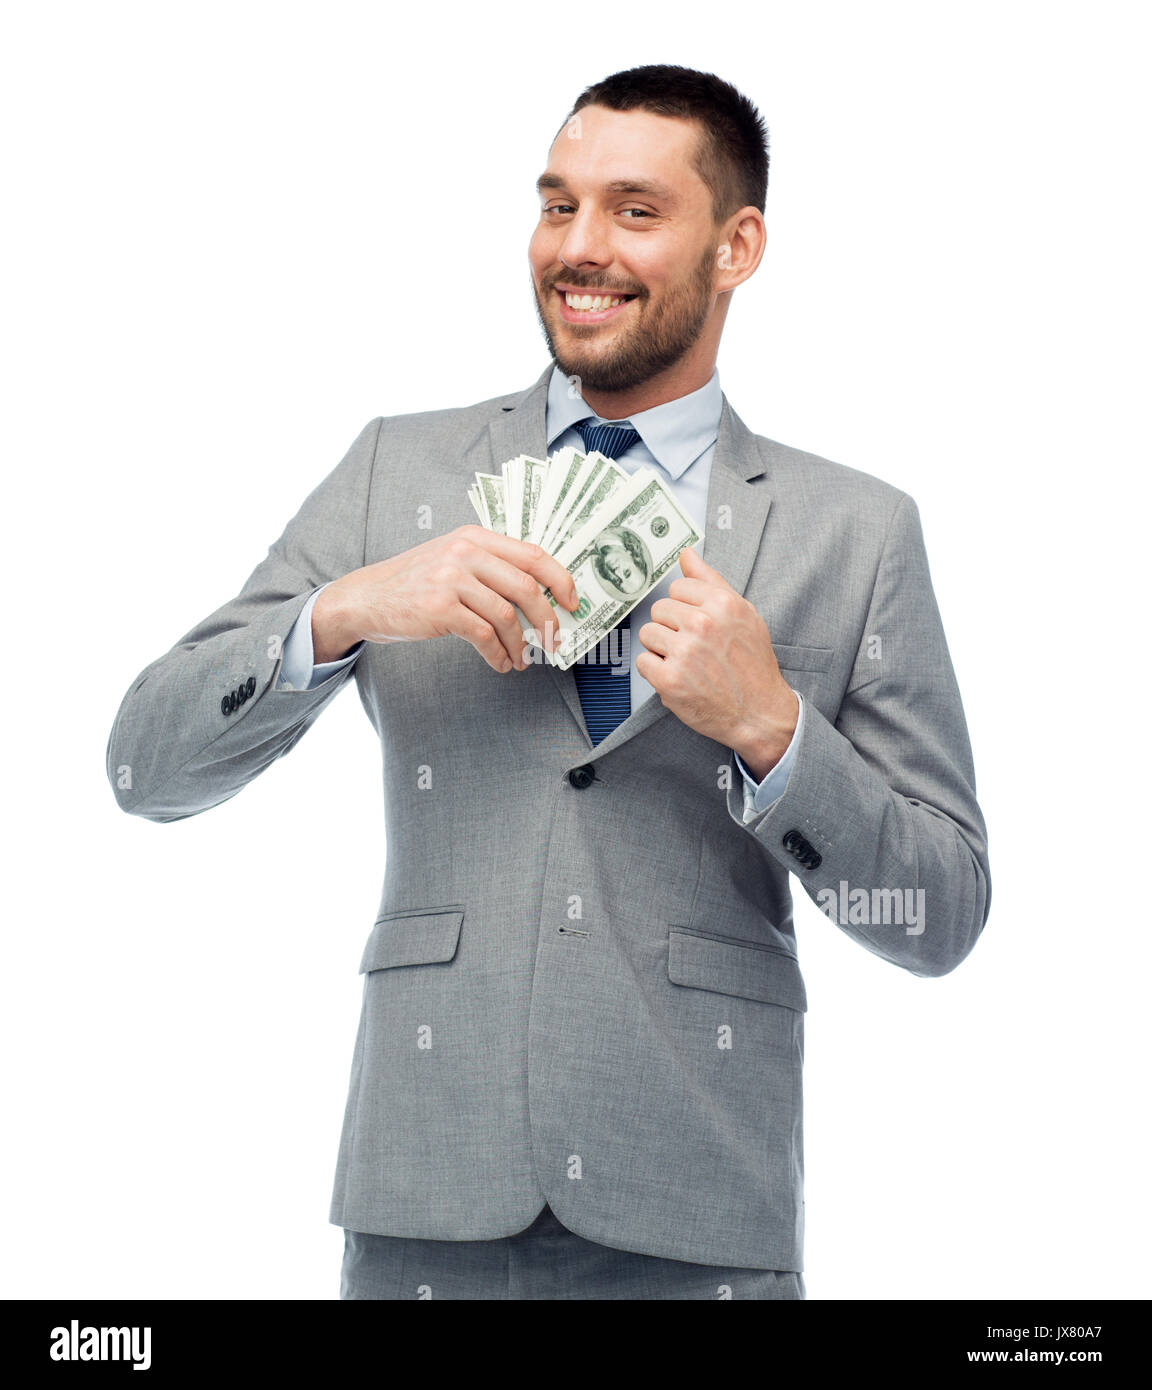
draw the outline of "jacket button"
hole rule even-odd
[[[229,716],[232,712],[231,698],[229,695],[225,695],[221,701],[221,710],[224,716]]]
[[[782,840],[783,847],[795,858],[799,861],[803,868],[811,870],[819,867],[822,862],[822,857],[802,834],[796,829],[791,829],[784,836]]]
[[[571,770],[568,774],[568,780],[575,789],[585,789],[590,786],[595,779],[594,769],[589,765],[583,765]]]

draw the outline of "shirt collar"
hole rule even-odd
[[[717,370],[705,385],[692,393],[627,417],[654,459],[674,479],[678,479],[717,439],[723,400]],[[547,448],[551,451],[556,440],[579,421],[595,414],[579,393],[571,389],[568,377],[555,365],[549,381],[546,411]]]

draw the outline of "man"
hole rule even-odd
[[[732,292],[756,270],[765,247],[766,131],[752,104],[716,76],[657,65],[617,74],[583,92],[551,146],[530,253],[533,292],[553,362],[529,390],[466,408],[373,420],[304,504],[238,595],[143,672],[124,699],[108,745],[108,770],[123,810],[163,823],[223,802],[295,744],[351,676],[382,744],[389,843],[381,906],[363,954],[364,996],[330,1217],[346,1231],[343,1298],[804,1298],[801,1082],[805,989],[796,956],[789,872],[857,943],[919,976],[943,975],[967,956],[987,919],[990,875],[968,738],[912,498],[870,476],[749,433],[722,395],[714,362]],[[553,643],[546,587],[570,610],[577,604],[570,576],[540,548],[468,523],[468,483],[521,452],[537,457],[568,444],[657,469],[703,538],[592,658],[561,672],[526,646],[516,609]],[[625,543],[604,560],[627,591],[636,558]],[[891,908],[917,902],[914,929]]]

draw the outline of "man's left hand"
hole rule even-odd
[[[637,655],[636,670],[652,685],[664,705],[690,728],[735,750],[756,779],[762,780],[785,752],[796,729],[799,701],[780,673],[767,626],[752,604],[688,547],[679,555],[683,576],[671,583],[668,596],[653,603],[650,620],[636,634],[647,650]]]

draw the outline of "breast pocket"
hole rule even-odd
[[[834,654],[834,648],[790,645],[773,641],[773,648],[781,671],[822,673],[828,670]]]
[[[800,1013],[806,1011],[806,992],[798,961],[786,952],[769,946],[673,926],[670,930],[667,967],[668,977],[675,984],[775,1004]]]
[[[800,694],[816,701],[825,692],[824,685],[835,653],[832,647],[801,646],[773,641],[773,648],[783,677],[789,686]]]
[[[457,951],[464,910],[459,904],[442,907],[404,910],[383,914],[377,921],[369,937],[360,962],[359,973],[363,974],[395,967],[449,961],[453,959]]]

